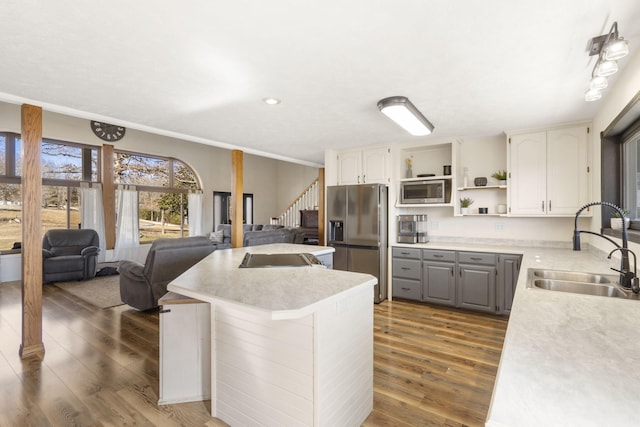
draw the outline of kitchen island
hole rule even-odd
[[[327,425],[358,426],[364,421],[373,408],[373,291],[377,279],[370,275],[313,267],[239,268],[245,254],[308,253],[321,256],[332,252],[334,248],[306,245],[274,244],[216,251],[169,284],[168,290],[209,303],[210,312],[211,414],[231,425]]]
[[[401,245],[415,248],[519,254],[523,257],[486,425],[490,427],[549,426],[625,426],[638,425],[636,402],[640,392],[640,309],[640,301],[527,288],[529,269],[545,269],[606,274],[615,274],[609,267],[619,267],[619,260],[608,260],[605,252],[583,245],[583,251],[572,251],[570,242],[553,247],[522,244],[507,240],[468,243],[470,239],[464,239],[468,242],[436,241],[421,245]]]

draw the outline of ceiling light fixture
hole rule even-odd
[[[377,104],[380,111],[411,134],[415,136],[423,136],[428,135],[433,131],[434,127],[424,115],[404,96],[394,96],[380,100]]]
[[[269,105],[276,105],[280,103],[281,102],[279,99],[273,98],[265,98],[264,97],[263,102]]]
[[[608,84],[606,77],[613,75],[618,71],[618,65],[616,61],[626,56],[629,52],[628,42],[618,35],[618,31],[617,22],[614,22],[608,34],[595,37],[590,40],[587,49],[590,56],[599,55],[592,71],[592,78],[589,85],[589,89],[585,93],[585,101],[592,101],[600,99],[602,95],[601,90],[606,88]]]

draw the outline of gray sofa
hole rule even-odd
[[[214,251],[215,247],[207,237],[188,237],[186,238],[164,239],[157,239],[152,244],[144,265],[134,261],[124,260],[120,261],[118,270],[120,274],[120,294],[123,302],[141,311],[147,310],[158,306],[157,300],[166,293],[168,283]]]
[[[243,246],[252,246],[276,243],[291,243],[302,244],[304,240],[304,231],[298,227],[290,228],[279,225],[267,224],[263,225],[259,224],[243,224]],[[218,249],[231,248],[231,224],[219,224],[216,229],[216,233],[221,234],[222,240],[214,243]]]
[[[95,277],[97,268],[97,256],[99,252],[99,238],[97,232],[91,229],[51,229],[44,234],[42,246],[43,260],[43,283],[53,282],[87,280]]]

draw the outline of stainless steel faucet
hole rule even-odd
[[[628,271],[620,270],[613,268],[611,269],[625,276],[630,283],[632,291],[636,294],[640,293],[640,279],[636,276],[637,266],[637,261],[636,254],[632,251],[628,249],[622,248],[615,248],[609,253],[607,258],[610,259],[613,253],[617,251],[621,251],[623,253],[627,252],[633,254],[634,266],[633,271]]]
[[[633,289],[633,283],[636,276],[635,262],[633,271],[630,270],[628,253],[631,252],[634,256],[635,260],[635,254],[628,249],[628,233],[623,220],[622,235],[622,247],[610,238],[600,233],[578,229],[578,216],[586,209],[592,206],[599,205],[608,207],[617,211],[621,218],[625,218],[623,210],[613,203],[607,202],[591,202],[580,208],[576,213],[574,222],[573,245],[573,250],[577,251],[581,250],[580,245],[580,234],[583,233],[595,235],[604,238],[613,244],[617,249],[621,251],[621,266],[619,270],[612,269],[620,273],[620,285],[624,288],[629,289]],[[608,255],[610,257],[615,250]]]

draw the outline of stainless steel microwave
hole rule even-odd
[[[406,181],[401,183],[400,198],[402,204],[428,204],[449,203],[451,196],[450,180],[444,179],[440,180],[432,180]]]

